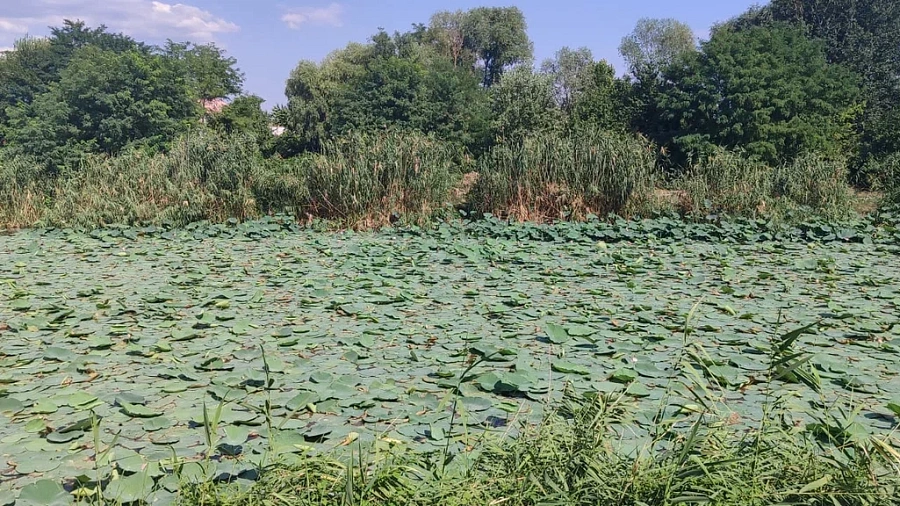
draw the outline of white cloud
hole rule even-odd
[[[16,33],[23,34],[27,33],[28,29],[27,25],[22,24],[14,21],[10,19],[0,18],[0,33]]]
[[[318,25],[327,25],[337,27],[343,26],[342,16],[345,9],[341,4],[336,3],[332,3],[326,7],[303,7],[292,9],[281,17],[282,21],[287,24],[290,29],[299,29],[303,24]]]
[[[170,38],[200,42],[213,41],[218,34],[239,31],[238,25],[192,5],[148,0],[107,0],[101,3],[94,0],[33,0],[29,2],[0,2],[0,45],[6,45],[27,33],[44,33],[48,26],[60,26],[64,19],[82,20],[92,27],[104,24],[112,31],[120,31],[139,39],[147,38],[158,39]]]

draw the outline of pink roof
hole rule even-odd
[[[228,103],[225,99],[221,98],[217,98],[213,99],[200,99],[201,104],[208,113],[220,113],[222,110]]]

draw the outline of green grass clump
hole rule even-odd
[[[854,208],[854,198],[848,182],[849,173],[846,161],[831,159],[818,154],[810,153],[799,157],[790,163],[773,170],[773,196],[787,201],[790,205],[794,205],[809,209],[819,216],[836,219],[849,216]]]
[[[589,214],[604,215],[608,213],[631,214],[650,200],[656,176],[655,156],[651,145],[639,138],[594,130],[567,136],[544,134],[528,137],[521,142],[496,146],[480,159],[478,165],[479,178],[468,198],[474,212],[482,214],[489,213],[523,221],[545,221],[583,217]]]
[[[723,148],[717,148],[684,175],[676,184],[680,194],[679,208],[683,214],[699,215],[712,213],[747,217],[770,216],[779,217],[791,212],[822,217],[829,219],[837,219],[849,216],[854,211],[854,197],[848,182],[848,171],[846,162],[812,154],[802,155],[790,163],[774,168]]]
[[[526,426],[516,439],[487,442],[471,459],[471,466],[449,469],[439,454],[420,454],[392,447],[383,441],[347,456],[310,456],[290,466],[276,466],[264,473],[260,481],[246,490],[229,485],[206,483],[183,490],[182,505],[257,506],[281,503],[299,506],[376,505],[458,506],[476,504],[505,504],[516,506],[559,504],[591,506],[705,504],[728,506],[759,506],[779,504],[899,505],[900,477],[890,454],[885,458],[874,443],[838,448],[826,446],[802,431],[767,422],[758,432],[743,433],[712,413],[705,413],[664,432],[661,437],[642,445],[628,445],[618,434],[629,420],[626,397],[578,396],[572,393],[537,426]],[[670,416],[675,416],[678,406],[671,406]],[[775,416],[790,416],[781,411]]]
[[[30,226],[39,220],[46,205],[46,200],[48,181],[43,171],[37,163],[24,157],[9,157],[0,149],[0,228],[18,228]]]
[[[1,217],[7,227],[25,227],[35,225],[67,227],[90,227],[108,224],[163,223],[181,225],[200,220],[223,221],[232,218],[243,219],[259,215],[251,190],[252,176],[259,171],[262,159],[252,138],[226,137],[211,131],[201,130],[178,138],[165,154],[149,154],[135,148],[113,157],[95,155],[85,158],[79,167],[52,177],[24,161],[18,159],[4,165],[0,194],[5,208],[17,214],[5,214]]]
[[[444,143],[417,133],[389,133],[380,134],[356,134],[324,144],[321,154],[302,159],[305,165],[308,199],[300,206],[305,214],[319,218],[336,220],[351,226],[371,227],[388,223],[392,215],[401,216],[413,221],[425,220],[446,206],[454,179],[454,151]]]
[[[729,215],[746,216],[755,216],[764,212],[772,192],[771,169],[761,163],[750,160],[740,154],[721,148],[716,148],[704,159],[685,174],[675,185],[681,193],[680,209],[682,213],[697,215],[715,212]]]
[[[654,415],[649,437],[635,440],[627,427],[639,420],[627,391],[613,394],[589,392],[579,394],[567,386],[562,400],[537,425],[522,424],[516,438],[486,438],[463,453],[445,451],[415,452],[382,437],[370,448],[333,455],[310,455],[289,465],[276,464],[264,472],[259,483],[244,489],[208,482],[183,490],[183,505],[258,506],[280,503],[295,505],[416,505],[420,506],[488,504],[523,506],[555,504],[594,506],[704,504],[727,506],[765,506],[774,504],[847,505],[900,505],[900,457],[889,434],[860,436],[853,426],[857,413],[835,413],[824,399],[806,421],[789,406],[799,387],[821,394],[821,380],[807,353],[798,350],[797,339],[818,326],[814,324],[771,338],[768,352],[769,366],[757,379],[765,386],[761,420],[747,424],[725,406],[712,384],[701,378],[709,372],[704,347],[690,339],[690,326],[685,324],[682,353],[673,359],[680,376],[671,379]],[[462,379],[478,365],[477,361],[463,372]]]

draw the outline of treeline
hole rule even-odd
[[[159,47],[70,21],[43,39],[23,39],[0,58],[0,206],[0,220],[18,224],[49,219],[76,183],[88,189],[103,178],[85,179],[85,174],[114,170],[136,177],[168,165],[168,174],[141,179],[207,188],[216,198],[215,210],[187,213],[191,218],[210,219],[292,209],[300,216],[380,221],[365,212],[429,212],[454,203],[471,211],[498,213],[525,219],[552,219],[604,212],[641,213],[667,206],[686,212],[762,213],[787,206],[834,214],[849,210],[849,185],[895,193],[900,154],[900,4],[890,0],[776,0],[712,27],[710,39],[699,43],[688,26],[672,19],[644,19],[623,39],[620,50],[628,69],[623,77],[587,49],[562,48],[549,60],[535,63],[524,16],[516,7],[440,12],[406,32],[379,31],[365,44],[351,43],[319,62],[301,61],[286,80],[286,103],[265,114],[259,98],[245,93],[237,62],[215,46],[171,42]],[[219,186],[208,189],[209,173],[222,170],[192,157],[191,147],[205,143],[208,150],[250,157],[232,178],[228,200],[243,191],[243,203],[224,205]],[[147,207],[138,214],[103,212],[102,221],[158,218]],[[33,211],[10,219],[23,194],[33,195]],[[179,206],[196,208],[179,193]],[[654,189],[669,188],[663,199]]]

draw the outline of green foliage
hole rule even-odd
[[[305,151],[319,150],[323,141],[331,134],[330,99],[334,88],[339,83],[326,78],[327,65],[335,60],[333,56],[319,67],[315,62],[301,61],[291,73],[287,81],[286,92],[288,102],[286,106],[276,106],[273,110],[273,116],[276,124],[285,128],[285,133],[276,143],[276,150],[283,155],[292,156]]]
[[[684,198],[680,203],[683,212],[689,214],[699,214],[718,213],[737,216],[754,216],[763,214],[772,191],[771,169],[763,163],[748,158],[742,154],[715,147],[709,154],[682,176],[677,186],[684,194]]]
[[[442,49],[428,37],[438,37],[420,31],[390,36],[382,30],[368,45],[352,44],[332,54],[320,64],[304,61],[295,68],[287,82],[286,91],[289,103],[284,107],[277,107],[274,112],[276,122],[286,128],[286,134],[278,142],[278,151],[284,155],[320,150],[325,142],[358,130],[374,132],[386,129],[411,130],[432,133],[444,141],[476,151],[486,143],[488,97],[479,87],[478,79],[467,69],[457,65],[440,53]]]
[[[655,159],[652,146],[639,138],[593,130],[564,137],[552,134],[529,136],[517,142],[497,145],[478,161],[479,178],[470,195],[470,204],[476,212],[507,216],[513,219],[541,221],[583,217],[589,214],[627,213],[636,211],[649,200],[656,177]]]
[[[897,102],[898,90],[897,77],[900,73],[900,60],[896,56],[900,41],[900,4],[892,0],[862,0],[850,2],[839,0],[774,0],[771,4],[752,10],[722,26],[726,29],[743,30],[753,26],[764,26],[779,22],[787,22],[799,27],[810,36],[822,40],[829,62],[845,65],[859,76],[863,87],[866,107],[860,123],[861,135],[860,159],[856,163],[858,168],[870,158],[877,160],[900,150],[900,143],[897,128]]]
[[[46,197],[50,180],[47,173],[36,161],[20,156],[13,156],[6,150],[0,149],[0,228],[17,228],[21,226],[30,226],[38,222],[46,203]]]
[[[629,122],[628,101],[629,90],[625,81],[616,78],[614,68],[605,61],[595,61],[589,49],[581,48],[574,50],[564,46],[553,57],[542,63],[542,73],[553,77],[556,104],[564,114],[567,127],[571,129],[588,128],[598,128],[606,130],[626,130]]]
[[[483,72],[482,83],[486,88],[496,84],[508,67],[532,60],[533,46],[527,34],[527,25],[524,15],[518,7],[477,7],[467,12],[463,21],[464,43],[478,58]]]
[[[321,155],[306,158],[306,177],[309,199],[300,206],[302,212],[317,217],[331,219],[354,226],[371,226],[391,222],[393,216],[416,220],[430,217],[446,205],[452,180],[454,153],[443,144],[420,134],[402,134],[389,132],[381,135],[359,134],[325,143]]]
[[[791,163],[776,168],[773,173],[773,196],[786,199],[794,204],[814,210],[815,214],[834,219],[844,218],[852,212],[852,193],[848,183],[849,179],[848,165],[846,160],[829,158],[817,153],[806,153],[794,159]]]
[[[35,97],[45,91],[48,83],[55,79],[52,48],[50,43],[47,39],[24,38],[16,41],[13,50],[0,54],[0,145],[6,135],[8,118],[7,109],[21,103],[31,103]]]
[[[436,13],[431,17],[428,29],[431,38],[439,53],[452,63],[454,69],[474,66],[475,55],[471,47],[466,46],[466,14],[463,10],[455,11],[441,11]]]
[[[252,175],[259,170],[261,159],[252,138],[224,137],[201,130],[177,139],[166,154],[148,155],[140,150],[132,149],[116,157],[93,156],[87,159],[80,171],[72,176],[59,179],[53,191],[53,205],[41,222],[49,225],[74,226],[92,226],[96,224],[162,222],[184,224],[202,220],[223,221],[229,218],[245,219],[256,215],[256,206],[249,191]]]
[[[55,177],[48,176],[41,164],[19,157],[0,161],[0,220],[6,227],[28,227],[33,225],[90,227],[104,224],[169,223],[182,225],[200,220],[224,221],[230,218],[249,218],[257,215],[258,211],[251,192],[254,176],[261,172],[262,159],[254,138],[245,136],[224,136],[205,129],[200,129],[175,140],[166,154],[154,154],[138,148],[127,148],[117,156],[86,154],[77,171],[67,171]]]
[[[11,110],[7,140],[11,149],[38,159],[52,168],[75,167],[86,153],[117,153],[136,140],[148,146],[161,146],[184,128],[187,120],[196,116],[197,105],[188,93],[182,76],[170,60],[136,51],[116,52],[87,46],[74,54],[69,64],[61,73],[59,81],[50,85],[47,92],[37,96],[31,104],[21,103]]]
[[[637,23],[633,31],[623,39],[619,47],[619,51],[632,75],[639,76],[647,72],[658,73],[685,55],[696,51],[696,37],[688,25],[671,18],[661,19],[642,18]]]
[[[859,98],[856,80],[845,68],[826,63],[823,44],[808,39],[797,29],[784,25],[757,27],[738,32],[727,30],[716,31],[711,40],[703,44],[701,53],[690,55],[664,71],[666,83],[661,92],[658,107],[663,113],[663,133],[660,140],[676,149],[682,156],[701,155],[714,145],[742,149],[751,157],[773,165],[784,163],[807,151],[837,155],[853,148],[839,142],[851,137],[844,112],[854,107]]]
[[[555,94],[553,77],[546,74],[534,73],[530,68],[522,66],[514,69],[506,74],[501,82],[490,89],[491,107],[491,130],[499,141],[517,142],[529,135],[552,131],[560,125],[560,114],[555,105]]]
[[[778,216],[788,212],[805,210],[806,214],[816,215],[836,220],[847,217],[852,212],[853,198],[848,182],[847,164],[845,160],[828,158],[818,154],[808,153],[773,169],[760,162],[749,159],[743,154],[716,148],[680,179],[677,185],[682,197],[679,204],[683,213],[701,215],[713,213],[737,216]]]
[[[209,126],[215,129],[220,128],[229,134],[244,133],[254,135],[264,143],[272,135],[269,126],[269,117],[262,109],[263,98],[253,95],[243,95],[235,98],[217,114],[212,115],[209,119]]]
[[[236,67],[237,62],[235,58],[225,56],[225,51],[211,43],[198,45],[189,42],[179,43],[168,40],[161,50],[161,54],[178,62],[183,66],[188,85],[196,97],[206,100],[227,97],[241,93],[244,79],[244,75]]]

